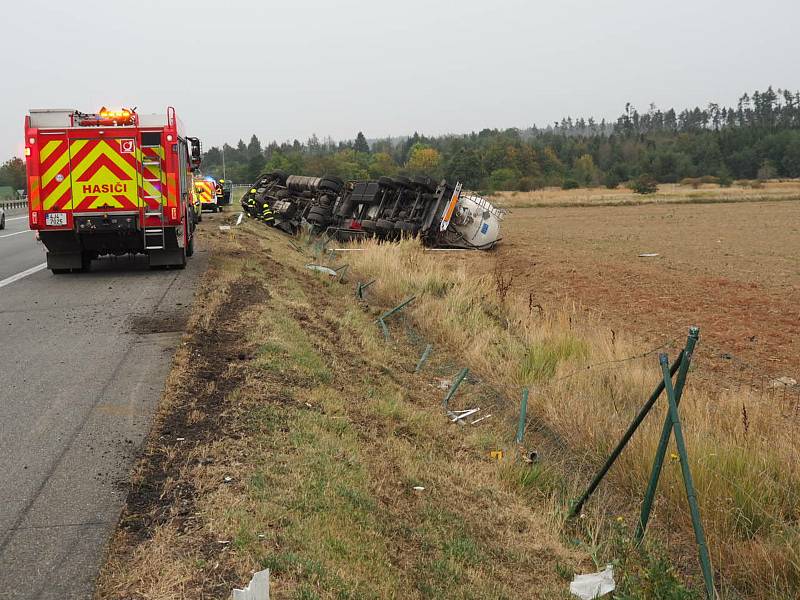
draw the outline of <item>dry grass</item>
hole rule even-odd
[[[642,360],[612,363],[641,352],[642,348],[618,335],[610,338],[598,324],[570,306],[547,316],[530,306],[527,299],[505,294],[495,277],[476,277],[464,266],[456,266],[441,253],[426,253],[414,240],[392,245],[367,242],[346,257],[361,274],[377,278],[376,292],[396,301],[415,293],[417,299],[408,311],[426,334],[489,379],[510,398],[518,397],[520,386],[531,386],[534,412],[576,452],[595,462],[607,453],[659,379],[655,354]],[[772,402],[745,386],[722,390],[717,381],[702,383],[703,365],[695,363],[681,409],[692,468],[714,563],[724,598],[794,598],[800,589],[800,532],[797,527],[797,503],[800,487],[796,464],[800,458],[793,421],[787,421]],[[663,408],[649,417],[610,475],[617,499],[641,498],[664,417]],[[665,468],[655,509],[657,521],[666,530],[678,530],[686,541],[690,538],[690,526],[678,463],[673,459]],[[586,370],[573,378],[563,376],[594,363],[609,363],[608,367]],[[695,570],[691,556],[675,557],[679,565]],[[601,509],[597,503],[588,505],[588,514]],[[687,543],[681,543],[678,552],[686,553]],[[513,416],[512,404],[506,407],[507,416]]]
[[[568,190],[552,187],[541,190],[528,192],[498,192],[490,198],[499,207],[510,208],[590,206],[666,203],[711,203],[797,200],[800,196],[800,180],[787,180],[783,181],[768,181],[754,187],[747,182],[740,183],[724,188],[716,184],[703,184],[696,188],[690,185],[670,184],[659,184],[657,193],[649,195],[639,195],[624,187],[611,190],[603,187]]]
[[[441,407],[440,379],[451,377],[457,368],[443,352],[435,355],[422,375],[412,374],[420,348],[395,323],[392,344],[385,343],[373,320],[378,308],[355,302],[352,285],[341,285],[302,267],[313,259],[292,249],[282,234],[248,223],[232,234],[209,233],[214,253],[200,292],[185,343],[177,355],[158,422],[134,478],[134,489],[98,586],[98,599],[225,598],[233,586],[244,584],[255,569],[271,568],[273,598],[568,598],[565,576],[595,567],[586,553],[563,544],[558,495],[564,484],[561,474],[548,468],[519,464],[503,423],[489,420],[475,427],[449,425]],[[461,388],[456,402],[487,405],[496,392],[480,380],[472,379]],[[248,303],[230,304],[248,283]],[[506,460],[490,460],[488,451],[504,447]],[[216,369],[213,380],[201,381],[209,369]]]

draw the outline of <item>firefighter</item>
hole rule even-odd
[[[257,217],[255,194],[257,193],[257,189],[251,189],[250,191],[242,201],[243,208],[248,215],[249,216],[255,218]]]
[[[270,208],[268,203],[264,202],[261,212],[260,219],[264,223],[269,225],[273,224],[274,220],[273,214]]]

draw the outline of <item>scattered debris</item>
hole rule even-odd
[[[254,573],[248,585],[243,589],[234,589],[232,595],[232,600],[269,600],[269,591],[270,586],[269,569],[265,569]]]
[[[231,226],[229,225],[220,225],[219,228],[220,231],[227,231],[231,230]]]
[[[424,491],[425,489],[425,487],[421,486],[414,486],[412,489],[419,492],[420,491]]]
[[[615,585],[613,569],[613,565],[609,564],[604,570],[596,573],[576,575],[570,585],[570,593],[584,600],[591,600],[605,595],[615,590]]]
[[[230,476],[225,476],[224,478],[224,482],[227,483],[229,483],[233,481],[233,478]]]
[[[443,390],[448,389],[452,384],[452,380],[444,378],[445,379],[437,379],[437,388]]]
[[[638,257],[645,258],[657,257],[660,256],[658,253],[642,253],[638,255]]]
[[[539,459],[538,453],[536,450],[532,450],[525,453],[523,457],[525,462],[530,464],[537,463]]]
[[[503,459],[504,454],[503,450],[494,450],[489,452],[489,456],[493,459],[499,461]]]
[[[236,226],[239,226],[241,223],[243,219],[244,213],[242,212],[240,212],[237,217],[237,219],[235,223]]]
[[[462,420],[469,416],[473,415],[481,410],[480,408],[476,408],[472,409],[452,411],[448,411],[448,414],[451,418],[451,422],[456,423],[463,424]]]
[[[185,441],[185,438],[183,437],[178,437],[177,436],[176,441],[180,442]]]
[[[304,266],[308,269],[320,272],[327,274],[331,276],[337,276],[337,272],[333,269],[322,265],[312,264],[307,264]]]
[[[492,417],[492,414],[489,414],[474,420],[470,422],[471,425],[475,425],[488,418]]]

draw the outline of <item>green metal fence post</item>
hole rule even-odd
[[[443,405],[445,410],[449,410],[449,402],[455,394],[458,388],[469,372],[469,368],[462,368],[452,383],[450,388],[443,401]]]
[[[431,353],[433,348],[432,344],[427,344],[417,364],[415,369],[415,373],[419,373],[428,359]]]
[[[525,428],[527,412],[527,406],[529,394],[528,388],[523,388],[522,393],[520,412],[516,436],[515,440],[517,444],[521,444],[523,439]]]
[[[607,459],[583,494],[573,505],[567,518],[573,518],[579,514],[584,504],[595,490],[623,450],[635,432],[649,412],[660,395],[664,390],[664,382],[660,381],[653,392],[629,426],[622,438]],[[682,350],[677,359],[670,368],[670,373],[674,374],[678,369],[683,356]]]
[[[344,264],[344,265],[336,269],[333,270],[338,273],[338,281],[342,283],[343,279],[347,272],[349,267],[349,264]]]
[[[385,319],[386,319],[402,309],[409,304],[414,300],[415,300],[415,296],[411,296],[400,304],[379,316],[375,321],[375,323],[379,324],[383,331],[386,341],[390,338],[388,327],[386,326]]]
[[[672,421],[670,413],[668,412],[663,426],[646,491],[642,504],[641,511],[634,538],[637,542],[641,542],[647,527],[664,460],[672,430]],[[680,367],[677,374],[675,386],[675,394],[676,406],[680,403],[693,353],[696,344],[699,338],[699,327],[690,327],[688,336]]]
[[[386,324],[382,318],[378,318],[376,322],[379,324],[382,330],[385,339],[387,342],[390,338],[390,333]]]
[[[669,404],[669,411],[671,418],[680,460],[681,468],[686,490],[696,542],[698,547],[699,557],[708,600],[714,600],[715,596],[712,571],[704,532],[700,516],[698,503],[689,465],[688,456],[682,431],[674,389],[672,383],[667,354],[661,353],[659,359],[663,375],[665,389]]]
[[[375,283],[375,278],[365,283],[358,282],[356,290],[356,295],[359,300],[364,300],[364,290],[371,285]]]
[[[395,307],[384,313],[378,318],[383,320],[393,315],[397,312],[404,308],[413,301],[415,300],[416,296],[411,296]]]

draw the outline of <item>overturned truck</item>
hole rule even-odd
[[[315,177],[291,175],[278,171],[262,174],[241,199],[242,208],[251,216],[294,235],[304,226],[342,241],[368,237],[391,240],[406,236],[419,236],[425,245],[435,247],[490,249],[499,241],[500,225],[505,213],[482,197],[464,192],[460,184],[451,185],[444,180],[437,183],[427,177],[381,177],[376,180],[361,180],[345,182],[334,176]]]

